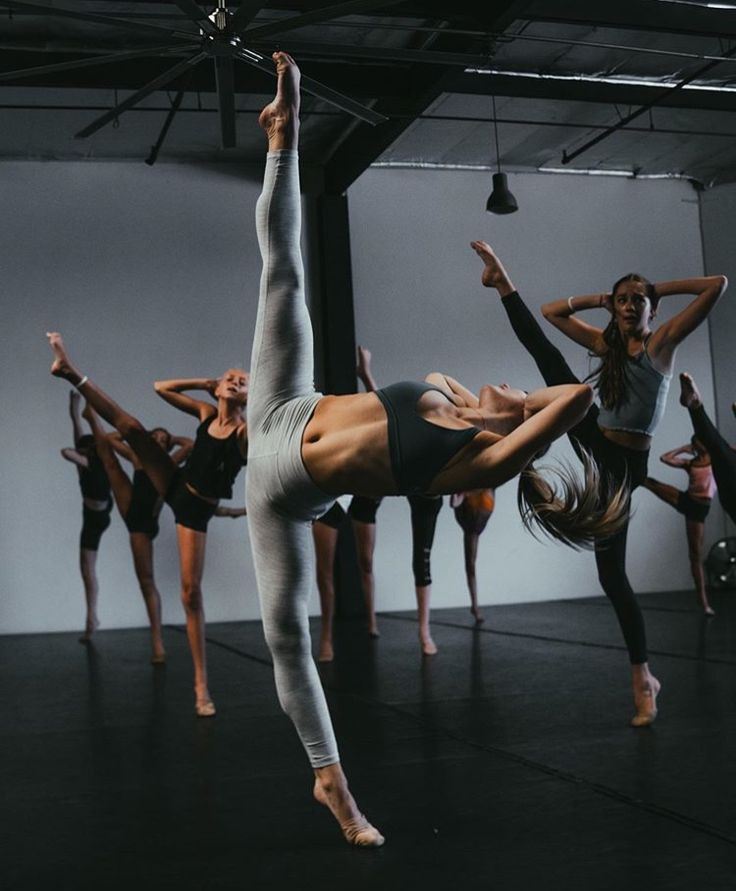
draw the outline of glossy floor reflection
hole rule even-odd
[[[631,730],[627,661],[610,608],[599,599],[485,608],[486,624],[475,630],[465,609],[435,610],[432,632],[441,651],[432,660],[420,657],[412,613],[380,616],[381,639],[372,642],[356,623],[339,626],[335,662],[322,668],[348,776],[362,807],[389,839],[381,851],[355,851],[345,846],[331,819],[310,797],[310,775],[295,735],[276,702],[267,650],[256,622],[209,626],[211,689],[219,710],[213,721],[194,718],[189,654],[181,628],[167,628],[168,664],[162,669],[148,665],[147,634],[142,630],[100,632],[94,646],[82,647],[71,634],[6,637],[0,641],[4,727],[0,748],[4,822],[0,880],[4,889],[338,889],[584,889],[735,889],[736,881],[736,592],[713,596],[717,617],[702,620],[686,594],[644,596],[654,669],[663,684],[660,719],[652,729]]]

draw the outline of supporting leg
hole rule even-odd
[[[85,630],[79,639],[79,643],[88,643],[99,625],[97,607],[99,587],[96,572],[97,551],[84,548],[80,548],[80,569],[84,588],[86,608]]]
[[[706,616],[716,615],[710,604],[707,595],[703,565],[704,523],[686,519],[686,530],[690,565],[699,605],[701,606]]]
[[[484,622],[484,618],[481,613],[478,605],[477,592],[476,566],[479,537],[476,533],[465,531],[463,540],[466,578],[471,602],[471,606],[470,610],[475,620],[476,625],[480,625]]]
[[[442,497],[410,496],[409,500],[411,511],[412,537],[412,567],[414,576],[417,605],[420,644],[423,655],[429,656],[437,654],[437,647],[431,636],[430,623],[431,573],[430,558],[436,527],[437,517],[442,505]]]
[[[146,533],[134,532],[129,537],[136,575],[144,601],[150,623],[152,652],[151,663],[156,664],[163,664],[165,660],[165,651],[162,635],[161,606],[161,598],[155,583],[153,569],[153,544],[151,539]]]
[[[181,596],[186,618],[187,635],[194,667],[195,711],[199,717],[210,717],[215,715],[215,707],[209,694],[207,674],[205,632],[205,618],[201,585],[205,559],[206,534],[177,524],[176,528],[180,562],[181,578]]]
[[[333,626],[335,603],[335,590],[334,579],[335,557],[338,535],[338,530],[319,522],[315,522],[312,529],[316,556],[316,575],[321,607],[321,626],[318,661],[322,663],[332,662],[334,657],[333,642]]]
[[[371,638],[379,638],[375,610],[375,581],[373,569],[373,562],[376,538],[376,523],[364,523],[351,517],[351,522],[355,541],[358,567],[361,580],[361,585],[364,596],[368,626],[368,632]]]

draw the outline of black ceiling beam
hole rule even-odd
[[[645,2],[633,0],[618,0],[606,3],[580,2],[573,0],[532,0],[526,7],[520,18],[533,21],[650,31],[716,38],[736,37],[736,22],[732,11],[701,7],[691,4],[663,3],[652,0]]]
[[[447,81],[446,90],[452,93],[512,97],[549,100],[590,102],[605,105],[638,106],[647,104],[662,93],[662,86],[640,86],[625,84],[598,83],[590,81],[564,80],[496,74],[492,75],[463,72],[457,73]],[[665,108],[676,108],[698,110],[736,112],[736,92],[726,92],[694,90],[673,91],[672,95],[656,103]]]
[[[342,194],[447,88],[447,84],[457,75],[457,67],[416,63],[401,74],[394,73],[394,78],[401,81],[404,92],[402,96],[392,98],[378,91],[374,94],[382,97],[374,109],[393,119],[371,131],[365,125],[351,126],[339,142],[325,168],[325,191],[329,194]],[[509,0],[469,4],[461,0],[451,7],[441,3],[420,4],[423,8],[432,7],[440,19],[455,26],[457,14],[467,15],[474,27],[501,32],[516,19],[526,4],[525,0]],[[415,44],[410,48],[455,52],[478,52],[477,40],[443,35],[440,27],[428,41],[425,35],[421,44]],[[414,7],[418,5],[409,3],[392,8],[397,12],[407,14],[407,6]],[[440,6],[444,7],[444,16],[439,11]]]

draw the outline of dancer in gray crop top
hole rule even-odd
[[[247,416],[249,441],[247,502],[250,534],[265,635],[272,654],[278,699],[295,726],[314,770],[314,796],[334,814],[349,844],[377,847],[384,837],[361,814],[349,790],[341,765],[322,687],[311,654],[307,608],[314,572],[311,523],[325,514],[339,494],[358,494],[374,498],[401,492],[401,481],[395,476],[386,408],[372,392],[325,397],[314,390],[312,329],[306,305],[300,242],[301,215],[298,162],[299,70],[288,54],[274,53],[278,82],[276,99],[262,111],[259,121],[269,141],[262,193],[256,207],[256,224],[263,265],[253,346]],[[437,373],[426,378],[431,387],[409,405],[408,412],[427,422],[418,426],[427,434],[416,447],[423,461],[434,448],[436,427],[459,433],[472,427],[483,428],[447,455],[447,464],[435,470],[423,494],[434,495],[495,486],[519,474],[526,519],[539,517],[550,534],[571,544],[586,545],[597,534],[612,534],[626,516],[626,500],[619,491],[611,507],[590,509],[590,490],[571,478],[565,482],[576,490],[574,502],[563,496],[550,503],[549,487],[529,465],[540,449],[578,423],[592,400],[592,389],[579,383],[532,392],[485,386],[480,399],[451,378]],[[408,409],[402,405],[395,420],[401,425]]]

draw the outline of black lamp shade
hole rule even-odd
[[[518,205],[515,198],[508,188],[507,177],[505,173],[498,172],[493,175],[493,190],[487,202],[486,211],[497,214],[507,214],[512,213],[518,210]]]

